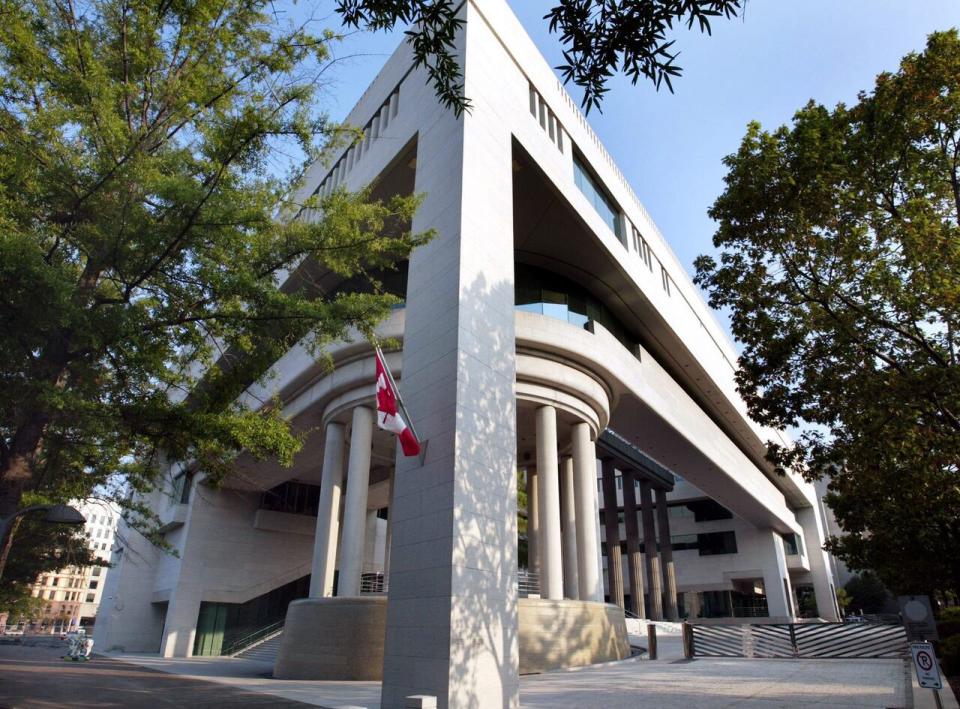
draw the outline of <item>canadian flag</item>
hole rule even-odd
[[[419,455],[421,448],[420,443],[414,432],[405,422],[398,409],[399,398],[391,375],[386,365],[381,350],[377,346],[376,351],[376,381],[377,419],[378,427],[397,435],[405,456],[412,456]]]

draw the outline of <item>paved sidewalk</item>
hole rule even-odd
[[[716,709],[727,708],[760,709],[818,707],[841,709],[902,709],[910,706],[908,678],[902,660],[837,661],[833,660],[768,660],[714,659],[682,660],[679,638],[662,637],[659,644],[660,659],[656,661],[637,659],[586,668],[521,677],[521,706],[525,709],[668,709]],[[237,688],[332,709],[379,706],[379,682],[332,682],[284,681],[269,679],[269,664],[249,660],[206,658],[175,660],[149,656],[124,655],[120,659],[154,669],[230,685]]]
[[[242,689],[163,672],[154,671],[132,663],[99,657],[84,663],[64,661],[65,644],[0,645],[0,707],[7,709],[49,709],[64,707],[75,709],[179,709],[183,707],[218,709],[237,707],[259,707],[263,709],[309,709],[308,705]]]

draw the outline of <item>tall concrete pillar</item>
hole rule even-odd
[[[600,602],[604,602],[604,590],[603,585],[604,571],[603,556],[600,541],[602,537],[599,518],[599,488],[601,479],[600,462],[598,458],[595,462],[593,495],[594,511],[593,520],[595,528],[595,537],[597,541],[595,556],[595,562],[597,571],[598,587],[598,595],[594,600]]]
[[[641,479],[641,506],[644,540],[644,547],[645,567],[648,584],[649,608],[649,618],[653,620],[663,620],[661,571],[658,561],[658,556],[651,488],[649,481]]]
[[[390,559],[392,541],[393,521],[394,517],[393,510],[393,498],[394,484],[395,476],[391,474],[388,485],[388,497],[387,520],[384,555],[384,566],[383,573],[385,586],[389,584]]]
[[[624,602],[622,562],[620,550],[618,508],[616,490],[614,461],[610,458],[604,458],[602,462],[602,478],[604,521],[607,556],[607,577],[610,602],[624,608]]]
[[[792,598],[792,592],[783,541],[780,533],[772,529],[760,530],[767,539],[762,546],[765,547],[760,560],[762,565],[763,582],[768,608],[768,616],[772,618],[787,619],[792,620],[794,616]]]
[[[367,506],[374,417],[373,409],[363,406],[356,406],[353,411],[343,524],[340,553],[340,569],[337,588],[337,596],[355,596],[360,594],[360,584],[365,548],[365,532],[367,520]]]
[[[572,426],[573,460],[574,466],[579,596],[580,600],[603,601],[603,590],[597,567],[597,558],[599,550],[599,541],[597,531],[598,510],[596,503],[596,462],[595,445],[591,438],[588,424],[580,422]]]
[[[561,463],[561,515],[562,537],[563,577],[564,597],[573,600],[579,599],[577,556],[574,468],[573,458],[565,457]]]
[[[324,451],[320,494],[314,544],[311,579],[309,593],[311,597],[333,596],[333,584],[339,529],[339,511],[343,480],[343,469],[345,441],[345,425],[338,422],[329,422],[325,428]]]
[[[527,508],[528,570],[535,574],[540,574],[540,537],[539,528],[540,524],[539,501],[539,486],[536,468],[528,467],[526,471],[527,493]]]
[[[660,561],[664,586],[664,605],[663,609],[667,620],[674,621],[679,620],[677,601],[677,590],[669,521],[669,514],[666,491],[660,487],[656,489],[656,504],[658,521]]]
[[[635,488],[635,473],[631,469],[622,472],[623,482],[623,493],[625,520],[625,528],[627,543],[628,573],[632,606],[631,611],[640,618],[646,617],[642,568],[642,559],[639,544],[639,527],[637,517],[637,510]]]
[[[439,104],[417,69],[406,81],[403,73],[380,74],[377,86],[402,84],[398,112],[380,143],[401,146],[416,139],[414,192],[427,195],[413,218],[412,230],[435,229],[435,238],[411,253],[406,298],[401,390],[415,429],[428,443],[425,459],[398,457],[390,589],[387,609],[381,708],[403,708],[409,695],[436,696],[438,708],[515,709],[519,703],[517,619],[516,366],[513,197],[513,142],[511,124],[479,100],[471,112],[458,116]],[[462,65],[467,92],[503,92],[502,77],[517,69],[474,4],[464,2],[457,17],[466,21],[457,35],[455,51],[461,56],[467,45],[478,59]],[[360,101],[381,101],[372,91]],[[377,157],[372,149],[365,161]]]
[[[795,515],[803,530],[804,550],[810,565],[810,573],[813,580],[814,591],[819,617],[826,620],[838,622],[839,618],[834,590],[834,581],[828,557],[823,548],[825,540],[817,507],[800,508]]]
[[[536,440],[538,480],[539,515],[540,589],[542,598],[553,600],[563,599],[563,578],[560,522],[559,477],[558,461],[556,409],[551,406],[543,406],[536,410]]]

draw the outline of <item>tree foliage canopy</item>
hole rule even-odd
[[[672,49],[675,40],[667,38],[675,25],[698,29],[709,34],[711,20],[718,17],[734,17],[740,9],[742,0],[560,0],[543,19],[549,21],[550,31],[559,34],[564,47],[564,64],[558,67],[565,81],[583,88],[583,107],[600,107],[610,76],[621,70],[635,85],[641,77],[651,80],[659,88],[663,83],[672,91],[671,77],[679,76],[683,70],[675,62],[678,53]],[[418,65],[426,66],[440,100],[458,113],[469,107],[469,97],[464,96],[462,74],[454,55],[455,34],[462,22],[456,15],[461,3],[448,0],[338,0],[337,8],[347,25],[377,30],[393,28],[399,23],[414,26],[407,32]]]
[[[755,420],[777,427],[806,427],[794,448],[770,447],[770,458],[779,465],[794,467],[811,477],[830,473],[829,501],[845,534],[829,541],[830,547],[854,569],[874,569],[885,584],[896,592],[960,589],[960,377],[957,358],[960,332],[960,44],[956,31],[932,34],[923,53],[906,56],[897,73],[881,73],[871,94],[862,93],[856,105],[830,109],[812,102],[796,113],[793,124],[768,132],[751,123],[738,152],[727,158],[726,188],[710,212],[720,225],[714,239],[720,262],[704,255],[697,260],[697,282],[709,290],[711,306],[729,309],[734,334],[743,346],[737,382]]]
[[[155,485],[159,453],[192,463],[214,480],[226,473],[239,449],[288,463],[300,444],[274,405],[254,412],[236,404],[238,394],[308,332],[317,347],[354,329],[367,330],[386,314],[394,299],[379,292],[374,270],[389,268],[429,235],[408,232],[416,198],[400,198],[384,203],[342,193],[293,201],[304,165],[322,157],[321,149],[342,134],[319,113],[314,94],[336,36],[280,22],[266,0],[147,2],[143,0],[0,0],[0,375],[0,517],[14,512],[25,489],[55,500],[80,499],[120,478],[135,491]],[[363,282],[359,292],[324,291],[303,265],[319,263],[322,269]],[[322,219],[290,219],[303,208],[324,214]]]

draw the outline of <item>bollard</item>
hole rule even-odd
[[[682,632],[682,639],[683,655],[685,659],[693,659],[694,653],[694,646],[692,626],[688,621],[684,621],[681,626]]]
[[[653,660],[657,660],[657,644],[656,625],[652,623],[648,623],[647,626],[648,652],[648,659]]]

